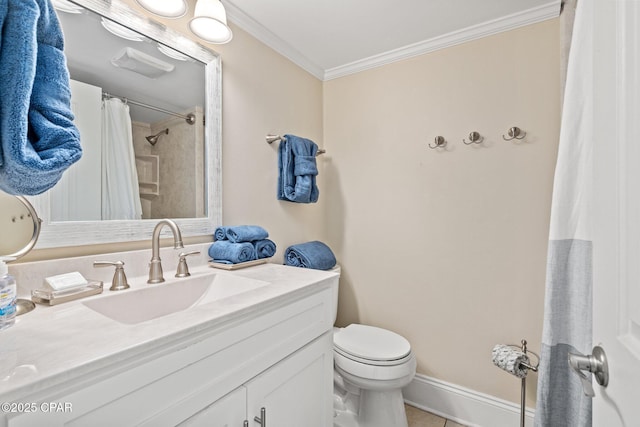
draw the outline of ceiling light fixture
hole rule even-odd
[[[154,14],[168,18],[179,18],[185,15],[188,9],[186,0],[136,0],[137,3],[144,8]]]
[[[188,56],[181,53],[163,44],[159,43],[157,45],[158,50],[167,56],[173,59],[181,61],[191,61],[191,60]]]
[[[218,44],[223,44],[229,42],[232,38],[232,32],[227,23],[226,12],[224,7],[220,0],[197,0],[193,17],[189,23],[190,30],[197,36],[202,39],[211,43]],[[150,12],[154,14],[168,18],[178,18],[184,16],[187,10],[186,0],[134,0],[141,6]]]
[[[112,34],[119,37],[127,40],[136,41],[142,41],[146,38],[140,34],[121,25],[113,21],[111,21],[103,17],[101,21],[103,27]]]
[[[209,42],[216,44],[221,44],[229,42],[232,38],[232,32],[227,23],[225,8],[219,0],[197,0],[195,8],[194,16],[189,23],[190,30],[197,36]]]

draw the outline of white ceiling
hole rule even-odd
[[[492,34],[556,17],[560,11],[560,0],[325,0],[318,1],[304,0],[223,0],[230,21],[265,43],[320,79],[327,80]]]

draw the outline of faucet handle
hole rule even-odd
[[[179,260],[177,269],[175,277],[179,278],[186,277],[190,276],[190,274],[186,260],[186,257],[192,255],[200,254],[200,251],[191,251],[193,252],[181,253],[179,255]]]
[[[112,280],[112,284],[110,288],[111,291],[124,290],[130,287],[127,280],[124,270],[124,262],[120,261],[113,262],[109,261],[94,261],[93,266],[96,267],[100,267],[115,266],[115,272]]]

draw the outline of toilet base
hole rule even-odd
[[[345,405],[343,410],[334,407],[334,427],[408,427],[408,425],[401,388],[387,391],[361,390],[359,395],[350,395],[349,398],[359,400],[357,406],[357,413],[350,409],[353,405]]]

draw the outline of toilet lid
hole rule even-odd
[[[386,361],[397,360],[405,357],[411,352],[410,343],[403,337],[393,332],[384,329],[371,326],[356,324],[352,324],[340,330],[334,334],[334,346],[338,349],[359,358],[375,361]]]

